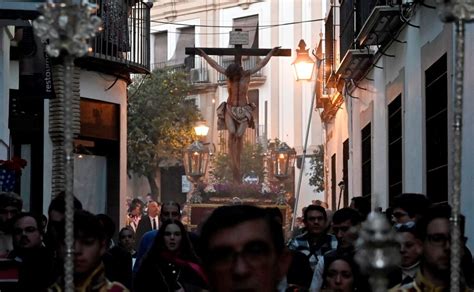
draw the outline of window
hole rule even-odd
[[[246,48],[259,48],[259,44],[258,40],[259,36],[258,31],[258,15],[254,15],[250,16],[238,18],[233,19],[233,29],[240,29],[244,32],[249,32],[249,43],[248,45],[244,45],[241,47]]]
[[[362,155],[361,159],[362,165],[362,196],[367,196],[371,195],[371,125],[370,123],[364,127],[361,131],[361,139],[362,145],[361,149]]]
[[[445,54],[425,71],[426,113],[426,172],[427,196],[434,202],[438,202],[447,201],[448,195],[448,161],[447,157],[448,151],[448,143],[447,100],[448,91],[447,70],[447,55]]]
[[[177,30],[179,33],[178,39],[176,45],[174,54],[172,58],[171,57],[172,62],[173,63],[169,65],[175,65],[184,64],[185,62],[185,58],[187,57],[185,53],[185,48],[188,47],[194,47],[195,45],[195,26],[192,26],[183,28]]]
[[[389,159],[388,163],[389,181],[389,204],[391,205],[395,196],[402,193],[403,184],[402,183],[403,178],[402,173],[403,166],[402,155],[402,99],[400,93],[388,106],[388,155]]]
[[[349,196],[348,191],[348,171],[349,151],[349,139],[346,139],[343,143],[343,180],[344,184],[343,201],[343,207],[347,207],[349,203],[348,200]]]
[[[167,36],[167,32],[166,31],[164,32],[160,32],[155,34],[154,49],[154,62],[157,66],[162,63],[164,67],[164,65],[168,59],[167,55],[168,53],[167,48],[168,44],[167,40],[168,40]]]

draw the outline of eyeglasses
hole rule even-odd
[[[400,218],[408,215],[408,213],[400,212],[396,212],[392,213],[392,215],[393,217],[398,219]]]
[[[250,266],[255,267],[270,257],[268,257],[272,249],[267,243],[260,241],[254,241],[246,244],[241,251],[236,251],[230,247],[215,248],[209,251],[209,260],[212,264],[212,265],[218,269],[227,269],[232,267],[239,256]]]
[[[394,226],[395,230],[400,232],[404,231],[413,230],[411,229],[415,228],[415,222],[413,221],[408,221],[410,222],[395,224]]]
[[[436,246],[444,246],[448,243],[451,243],[451,237],[450,235],[442,234],[427,234],[427,240],[432,244]]]

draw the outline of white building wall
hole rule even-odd
[[[125,80],[121,79],[116,80],[117,77],[92,71],[81,70],[80,79],[80,94],[81,98],[86,98],[120,105],[120,165],[119,186],[120,226],[124,225],[127,212],[126,205],[127,183],[128,180],[127,173],[127,84]],[[44,163],[43,168],[43,213],[47,215],[47,210],[51,200],[51,187],[52,163]],[[45,100],[44,105],[45,112],[44,117],[44,147],[43,151],[44,155],[44,162],[52,161],[52,142],[49,135],[49,100]],[[114,86],[110,87],[114,82]]]
[[[326,162],[330,163],[330,158],[335,152],[337,156],[337,180],[342,179],[342,143],[346,136],[346,123],[352,125],[350,157],[349,190],[350,196],[359,196],[361,189],[361,153],[360,130],[370,121],[372,125],[372,207],[388,208],[388,125],[387,106],[398,94],[402,93],[403,185],[403,192],[426,192],[425,108],[424,75],[426,70],[446,52],[448,57],[448,128],[449,192],[452,192],[451,180],[452,176],[452,104],[454,65],[454,29],[452,24],[443,24],[434,9],[420,8],[410,22],[421,28],[406,26],[397,39],[408,42],[403,44],[393,42],[385,53],[395,55],[395,57],[382,56],[375,65],[384,69],[373,68],[367,76],[374,81],[364,80],[359,85],[367,90],[356,89],[350,94],[357,98],[349,101],[349,108],[352,109],[353,117],[346,115],[344,110],[339,110],[334,120],[327,125],[328,140]],[[474,101],[469,96],[474,90],[473,71],[468,68],[474,67],[474,24],[468,24],[466,28],[464,103],[461,212],[466,216],[466,237],[474,239],[474,214],[469,211],[474,205],[474,198],[471,193],[474,188],[474,179],[472,170],[474,166],[474,153],[469,145],[474,138],[474,128],[468,125],[474,124],[474,117],[470,113],[474,107]],[[468,240],[468,247],[472,250],[474,246],[474,241]],[[330,169],[328,183],[330,184]],[[330,199],[330,189],[327,190]]]

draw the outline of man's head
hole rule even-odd
[[[75,275],[79,278],[87,277],[92,271],[98,267],[101,262],[101,259],[106,250],[106,237],[104,229],[98,218],[89,212],[85,211],[76,211],[74,215],[74,269]],[[64,238],[64,232],[61,237]]]
[[[274,291],[278,283],[286,273],[290,261],[289,254],[285,248],[281,225],[265,210],[254,206],[243,205],[222,206],[213,212],[203,226],[200,239],[204,266],[208,273],[212,290],[217,292],[238,290],[255,291]]]
[[[415,221],[424,214],[424,213],[429,206],[430,202],[425,195],[421,194],[411,193],[403,193],[395,198],[393,205],[392,217],[392,221],[397,224],[404,223],[411,221]]]
[[[451,208],[447,205],[437,205],[428,209],[424,217],[421,218],[417,223],[417,233],[423,245],[422,266],[422,270],[443,279],[447,276],[449,280],[450,260],[450,245],[451,241],[450,232],[450,224]]]
[[[168,201],[163,204],[161,210],[160,217],[160,221],[163,222],[167,220],[180,220],[181,218],[181,212],[180,205],[176,202],[172,201]]]
[[[150,201],[147,206],[148,214],[149,216],[154,218],[155,217],[158,215],[159,210],[159,206],[157,202],[153,201]]]
[[[42,246],[43,232],[41,223],[40,219],[31,213],[21,213],[12,218],[12,233],[13,245],[16,250],[21,250],[37,248]]]
[[[2,225],[7,221],[15,216],[21,212],[22,208],[22,201],[21,197],[17,194],[12,192],[0,192],[0,224]]]
[[[50,223],[63,221],[65,217],[65,192],[61,192],[53,199],[52,199],[48,208],[48,213],[49,221]],[[83,207],[81,202],[75,197],[74,198],[74,210],[82,210]]]
[[[417,238],[415,221],[411,221],[403,224],[396,224],[395,228],[397,232],[400,236],[401,241],[400,246],[400,252],[402,260],[401,266],[407,268],[412,266],[419,262],[422,254],[423,248],[423,244],[421,240]]]
[[[332,221],[332,230],[338,241],[338,247],[344,248],[348,248],[353,246],[354,242],[357,238],[357,233],[360,223],[362,219],[360,213],[354,209],[350,208],[342,208],[337,211],[333,214]]]
[[[135,216],[141,216],[144,204],[143,203],[140,199],[136,198],[131,201],[131,202],[129,210],[130,215]]]
[[[307,230],[309,234],[314,235],[319,235],[325,232],[327,225],[327,215],[325,210],[323,207],[315,205],[310,205],[304,210],[303,217],[303,221]]]
[[[130,252],[133,251],[135,244],[135,233],[131,227],[130,226],[126,226],[120,230],[119,235],[118,245],[124,249]]]

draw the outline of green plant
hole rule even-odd
[[[260,144],[255,144],[245,143],[243,149],[241,157],[241,172],[243,176],[253,170],[259,178],[259,181],[263,181],[264,175],[264,163],[263,159],[264,155],[264,147]],[[232,181],[232,172],[230,168],[230,156],[226,153],[218,153],[214,158],[212,170],[210,170],[210,173],[216,183],[221,183],[228,182]]]
[[[159,194],[158,186],[155,181],[156,175],[159,171],[159,164],[164,161],[181,161],[182,150],[196,138],[192,127],[200,117],[200,113],[193,101],[188,99],[191,89],[188,83],[187,75],[183,72],[158,70],[145,77],[140,78],[130,86],[128,104],[128,170],[146,177],[150,185],[151,193],[155,195]]]
[[[309,163],[310,165],[310,172],[306,175],[310,176],[309,181],[310,185],[316,187],[313,189],[317,192],[321,192],[324,191],[324,146],[319,144],[317,150],[314,151]]]

